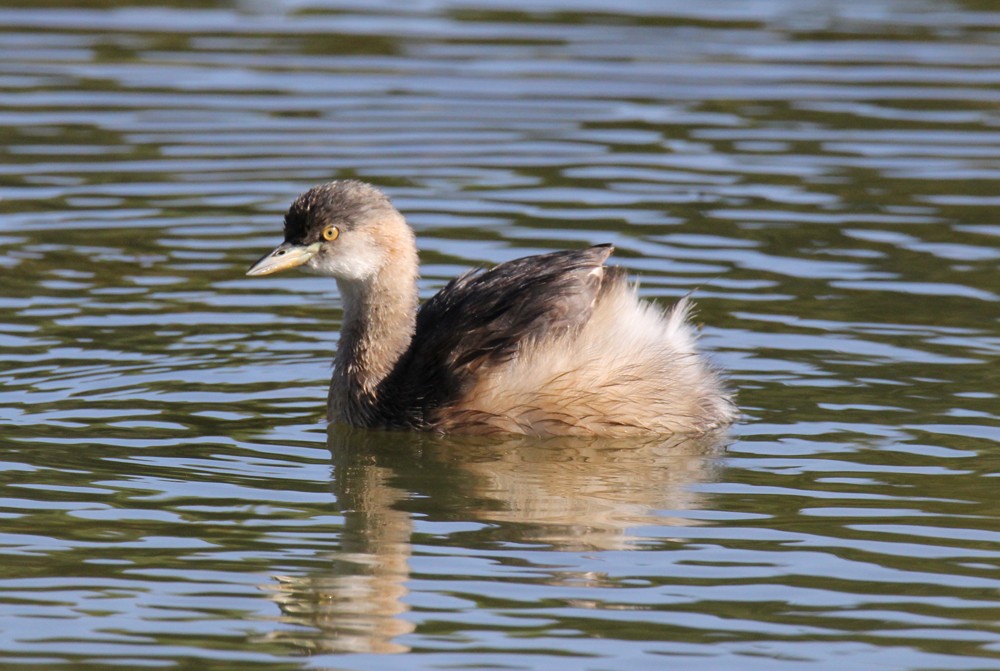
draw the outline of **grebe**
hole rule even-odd
[[[627,436],[639,434],[704,433],[730,424],[737,410],[719,376],[696,351],[694,331],[687,320],[691,303],[684,298],[667,311],[639,299],[623,268],[603,265],[614,249],[609,244],[527,257],[461,275],[418,308],[417,282],[419,266],[413,231],[383,193],[367,183],[347,179],[316,186],[295,199],[284,218],[284,242],[248,268],[247,275],[265,275],[296,266],[336,279],[343,302],[343,321],[329,393],[328,419],[361,427],[405,428],[446,433]]]

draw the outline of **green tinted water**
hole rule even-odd
[[[1000,180],[1000,14],[989,2],[863,2],[621,3],[613,11],[578,0],[544,3],[252,3],[24,3],[0,9],[0,650],[3,668],[431,668],[978,669],[1000,667],[1000,523],[998,519]],[[644,295],[666,304],[695,288],[705,347],[730,375],[747,418],[728,439],[642,443],[469,441],[327,429],[321,419],[340,312],[334,283],[300,274],[253,281],[244,268],[279,239],[283,209],[298,192],[333,177],[359,177],[385,187],[419,232],[425,297],[467,267],[570,246],[613,241],[617,261],[641,277]]]

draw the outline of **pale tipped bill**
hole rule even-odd
[[[305,264],[318,252],[322,243],[318,242],[308,245],[298,245],[286,242],[280,245],[257,261],[247,270],[246,275],[251,276],[258,276],[267,275]]]

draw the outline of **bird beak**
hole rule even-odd
[[[321,243],[317,242],[309,245],[297,245],[286,242],[280,245],[257,261],[247,270],[246,275],[251,276],[259,276],[272,274],[284,270],[302,265],[309,261],[320,249]]]

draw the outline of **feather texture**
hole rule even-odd
[[[402,216],[375,187],[346,180],[313,188],[294,202],[285,220],[286,242],[251,268],[250,274],[263,274],[290,266],[285,257],[314,271],[336,277],[345,301],[344,323],[330,391],[330,419],[355,425],[483,434],[506,432],[533,435],[585,435],[628,436],[640,434],[705,433],[733,422],[738,413],[719,375],[696,350],[696,336],[689,322],[690,302],[685,298],[666,311],[640,298],[623,269],[603,265],[613,251],[611,244],[527,257],[458,276],[420,307],[416,307],[417,260],[413,235]],[[333,226],[338,228],[333,240],[322,236]]]

